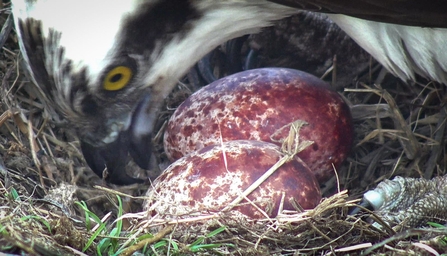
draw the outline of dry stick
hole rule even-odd
[[[20,65],[15,65],[16,69],[16,74],[17,74],[12,84],[12,85],[6,93],[5,97],[6,96],[8,96],[17,83],[18,80],[21,76],[20,69]],[[16,56],[17,58],[15,62],[15,63],[19,63],[20,55],[21,54],[17,54]]]
[[[318,234],[329,242],[334,242],[333,239],[332,239],[325,234],[314,225],[311,221],[307,220],[304,221],[313,229],[311,230],[313,230],[317,232]]]
[[[290,129],[288,137],[284,141],[282,148],[283,153],[287,154],[279,160],[251,185],[240,195],[221,211],[226,211],[230,210],[243,200],[278,169],[285,163],[293,159],[295,155],[306,148],[314,142],[308,141],[299,142],[299,129],[304,125],[308,123],[299,120],[292,123]]]
[[[251,185],[240,195],[222,210],[223,211],[229,211],[239,203],[252,192],[269,177],[280,167],[285,163],[291,159],[291,156],[287,155],[285,156],[284,156],[276,163]]]
[[[435,138],[435,140],[439,142],[439,143],[433,146],[432,147],[431,154],[429,159],[427,162],[426,169],[424,174],[424,178],[429,179],[432,177],[435,167],[436,169],[437,161],[444,147],[444,144],[443,139],[446,127],[446,121],[445,119],[447,115],[447,109],[444,105],[440,112],[439,119],[436,129]]]
[[[385,90],[382,91],[382,96],[387,102],[389,104],[394,115],[391,116],[394,122],[395,126],[403,131],[408,138],[402,139],[398,137],[399,140],[402,145],[407,157],[410,159],[414,159],[417,153],[420,149],[417,139],[399,110],[395,101],[391,95]]]
[[[96,184],[93,188],[104,191],[108,193],[109,193],[121,196],[121,197],[125,197],[133,199],[147,199],[147,197],[145,196],[134,196],[129,194],[123,193],[123,192],[108,188],[97,185]]]
[[[13,116],[13,114],[11,110],[6,110],[5,112],[0,115],[0,126],[2,126],[6,121],[7,120]]]
[[[164,237],[169,233],[173,231],[174,227],[174,225],[169,225],[153,236],[153,237],[145,239],[129,247],[124,251],[123,251],[121,255],[124,256],[129,256],[133,254],[135,252],[141,249],[145,246],[149,244],[152,244],[160,240]]]
[[[42,188],[47,192],[47,190],[45,188],[45,184],[43,178],[42,171],[41,167],[42,167],[41,163],[38,157],[37,156],[38,148],[36,144],[34,135],[33,128],[32,117],[30,116],[28,123],[28,129],[27,133],[29,142],[31,149],[31,153],[33,161],[39,173],[39,177]]]
[[[369,89],[345,89],[345,91],[350,92],[368,92],[376,94],[384,98],[388,104],[391,110],[392,115],[391,116],[396,127],[396,129],[402,130],[405,134],[407,138],[403,138],[397,137],[403,147],[406,155],[410,159],[414,159],[417,153],[420,149],[419,145],[414,134],[399,110],[395,101],[391,95],[385,90],[379,89],[373,89],[366,87]]]

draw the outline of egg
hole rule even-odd
[[[256,219],[276,216],[280,210],[290,210],[309,209],[313,208],[319,203],[321,196],[319,185],[314,175],[307,166],[296,156],[281,166],[250,193],[232,207],[232,203],[249,187],[281,159],[284,155],[278,146],[267,142],[243,140],[236,140],[217,145],[208,146],[179,159],[168,167],[153,183],[147,194],[147,199],[144,204],[145,209],[153,216],[157,215],[168,216],[189,216],[195,213],[214,213],[224,210],[229,210]]]
[[[308,140],[314,143],[298,154],[315,174],[320,182],[324,182],[334,175],[334,169],[340,166],[350,151],[353,140],[353,131],[352,120],[349,108],[338,93],[330,88],[329,84],[309,74],[297,70],[282,68],[263,68],[241,72],[218,80],[201,89],[192,95],[176,109],[169,121],[164,136],[164,147],[169,159],[173,161],[201,148],[224,141],[239,140],[256,140],[274,143],[281,145],[289,130],[291,124],[299,119],[307,123],[300,131],[300,140]]]

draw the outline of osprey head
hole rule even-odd
[[[90,167],[100,176],[106,166],[109,172],[108,181],[120,184],[132,183],[138,180],[129,177],[124,173],[125,161],[129,152],[140,150],[134,157],[142,168],[148,168],[150,156],[150,139],[154,121],[160,104],[184,70],[173,71],[171,67],[161,72],[153,69],[162,70],[156,63],[163,61],[163,49],[173,41],[179,40],[200,15],[185,1],[122,1],[112,4],[107,1],[71,1],[49,0],[47,1],[14,1],[14,15],[22,53],[32,78],[47,99],[47,103],[66,119],[79,138],[84,155]],[[164,14],[168,12],[175,14],[175,19],[168,19]],[[139,122],[132,121],[137,114]]]
[[[127,176],[124,171],[125,162],[129,152],[140,167],[149,167],[151,134],[158,110],[165,97],[191,66],[207,53],[226,40],[254,31],[258,28],[269,25],[271,21],[293,14],[297,10],[263,1],[254,3],[218,1],[150,0],[118,1],[99,0],[93,1],[86,0],[72,1],[50,0],[16,0],[12,8],[23,57],[33,79],[50,105],[66,119],[81,141],[81,147],[88,164],[100,177],[106,166],[109,172],[108,181],[119,184],[133,183],[137,180]],[[239,20],[238,27],[233,23]]]

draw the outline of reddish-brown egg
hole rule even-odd
[[[218,144],[222,137],[222,141],[241,140],[257,140],[271,142],[280,145],[283,139],[287,136],[290,124],[299,119],[309,124],[300,129],[300,139],[315,142],[303,151],[299,153],[299,157],[305,162],[316,175],[319,182],[324,182],[334,174],[333,166],[338,167],[344,160],[351,149],[353,138],[352,118],[348,107],[338,93],[331,89],[327,83],[309,74],[296,70],[281,68],[263,68],[238,73],[218,80],[196,92],[179,106],[169,121],[164,138],[165,150],[169,158],[173,161],[187,154],[209,145]]]
[[[148,198],[145,202],[145,209],[153,215],[157,214],[174,216],[185,215],[201,212],[217,212],[223,210],[269,169],[283,156],[278,146],[268,142],[239,140],[226,142],[221,145],[209,146],[185,156],[172,164],[154,181],[152,186],[147,193]],[[305,209],[312,209],[319,203],[321,196],[319,185],[314,175],[305,164],[297,156],[290,161],[284,164],[247,196],[251,203],[244,199],[232,209],[252,218],[265,218],[266,216],[252,205],[253,203],[270,217],[276,216],[280,207],[280,202],[284,196],[283,210],[296,210],[298,205]]]

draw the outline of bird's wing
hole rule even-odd
[[[352,38],[391,72],[405,81],[415,79],[415,73],[436,81],[447,84],[447,1],[441,0],[424,1],[418,0],[267,0],[286,6],[325,13]]]
[[[269,1],[288,6],[311,11],[340,14],[343,14],[363,19],[382,22],[412,26],[433,27],[438,27],[447,28],[447,1],[443,0],[432,0],[428,1],[414,0],[327,0],[269,0]]]

